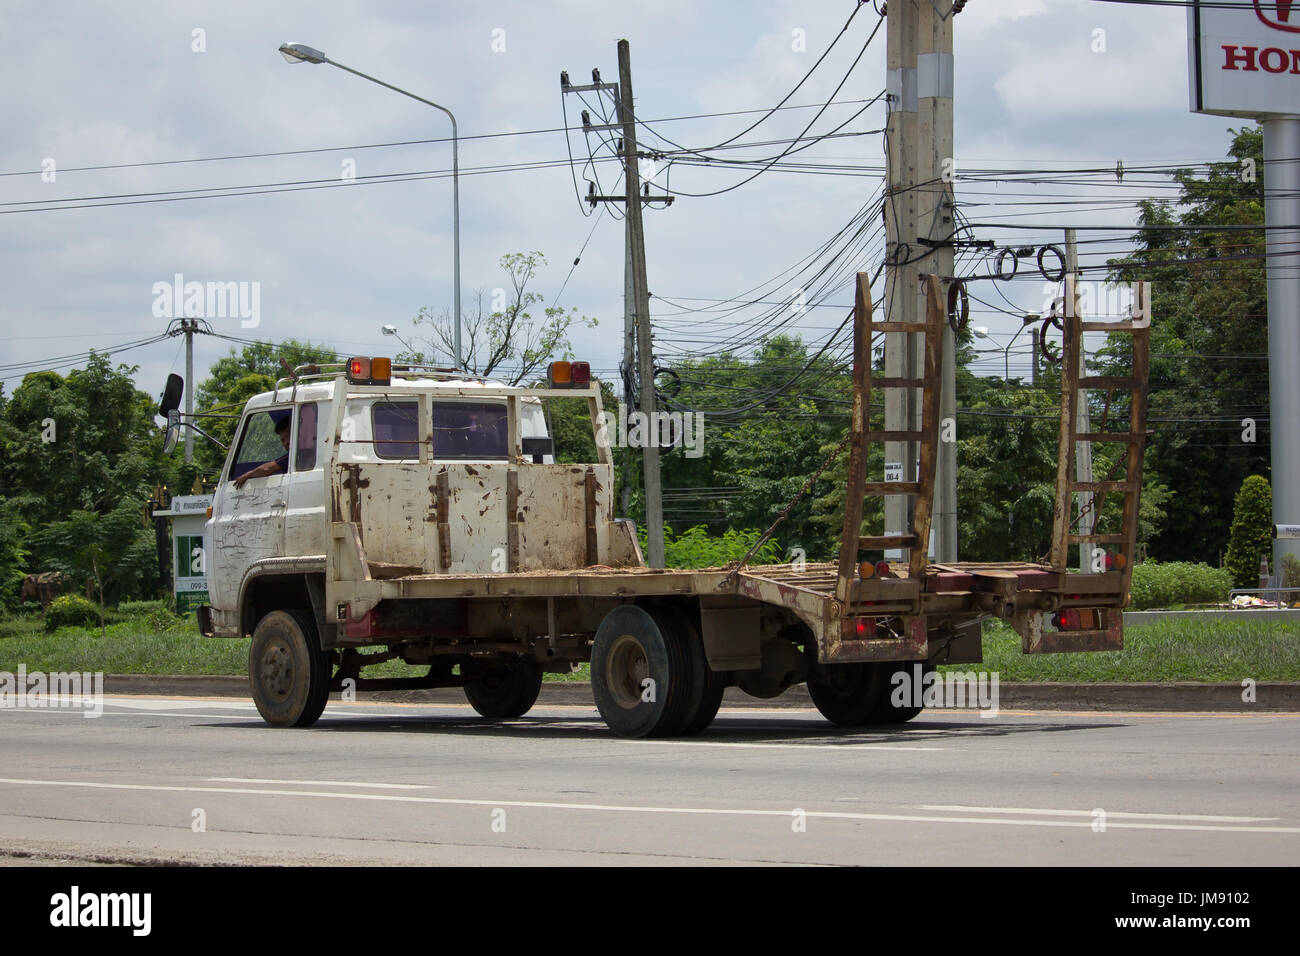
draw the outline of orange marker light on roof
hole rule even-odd
[[[573,383],[573,368],[570,362],[564,361],[551,362],[549,369],[549,376],[552,388],[564,388],[571,387]]]
[[[378,385],[386,385],[390,384],[391,378],[391,369],[392,365],[391,358],[385,357],[373,357],[370,362],[370,378],[371,384]]]

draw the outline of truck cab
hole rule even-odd
[[[213,635],[245,636],[257,625],[256,595],[274,581],[298,580],[303,572],[324,572],[338,523],[351,524],[364,550],[366,571],[377,578],[416,574],[497,574],[512,571],[584,567],[600,558],[621,564],[643,562],[628,530],[616,528],[614,553],[610,553],[613,472],[606,448],[603,462],[580,466],[556,465],[542,404],[543,390],[511,387],[445,370],[392,365],[385,359],[352,359],[345,374],[308,371],[248,400],[222,471],[205,532],[211,605],[203,615]],[[325,602],[329,588],[323,577],[306,585],[324,632],[338,630],[337,604]],[[549,391],[591,402],[593,421],[600,422],[599,390],[590,384]],[[595,542],[588,542],[587,500],[593,484],[595,510],[606,520],[595,522]],[[282,465],[273,475],[243,477],[270,460]]]

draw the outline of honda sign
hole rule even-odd
[[[1192,111],[1231,116],[1257,117],[1300,114],[1300,3],[1295,0],[1197,0],[1188,9],[1189,64]]]

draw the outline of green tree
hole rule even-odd
[[[827,354],[812,354],[797,336],[779,335],[762,341],[751,359],[728,352],[678,364],[674,376],[661,380],[659,406],[669,411],[704,412],[703,455],[690,459],[680,447],[662,456],[662,474],[666,497],[665,520],[684,525],[703,524],[712,534],[722,535],[729,529],[767,529],[847,433],[851,395],[849,378]],[[837,546],[842,520],[843,486],[828,469],[805,497],[792,507],[777,533],[789,548],[800,548],[809,559],[827,558]]]
[[[291,368],[339,361],[339,356],[328,347],[294,339],[287,339],[280,343],[259,341],[245,346],[238,352],[232,347],[227,355],[215,361],[195,393],[195,411],[231,416],[227,418],[203,418],[198,420],[199,427],[227,446],[231,443],[239,417],[248,399],[257,394],[272,390],[279,379],[286,377],[285,363]],[[225,459],[225,451],[196,433],[194,443],[197,472],[213,477],[220,471]],[[184,455],[178,450],[172,455],[177,467],[172,486],[182,493],[187,493],[195,475],[179,467]]]
[[[11,511],[5,499],[0,499],[0,608],[13,608],[18,602],[20,588],[25,575],[29,553],[29,541],[30,527]]]
[[[544,297],[528,288],[547,261],[540,251],[502,255],[498,263],[508,278],[509,288],[494,289],[489,311],[484,307],[485,288],[476,292],[477,305],[474,314],[462,316],[462,364],[467,371],[484,378],[495,376],[514,386],[528,379],[552,360],[573,359],[570,332],[573,324],[594,329],[598,320],[580,314],[576,308],[566,310],[556,306],[544,306]],[[428,308],[422,308],[413,321],[415,326],[429,326],[430,337],[419,341],[425,347],[403,353],[401,357],[408,361],[424,364],[454,364],[454,329],[449,310],[435,317]]]
[[[165,469],[161,449],[162,433],[153,420],[156,401],[133,385],[134,366],[112,367],[106,358],[92,353],[84,369],[74,370],[65,377],[49,370],[28,375],[5,404],[0,421],[0,443],[5,451],[0,460],[0,493],[7,513],[33,530],[27,537],[29,552],[27,571],[62,568],[62,545],[42,534],[42,530],[79,512],[103,517],[126,505],[137,526],[141,523],[143,502],[156,482],[163,480]]]
[[[1227,552],[1226,565],[1232,575],[1235,587],[1246,588],[1258,586],[1261,560],[1272,552],[1272,498],[1270,484],[1260,475],[1251,475],[1243,481],[1234,499],[1234,515]]]

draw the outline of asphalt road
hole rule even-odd
[[[725,710],[704,737],[684,740],[626,741],[610,735],[592,707],[547,707],[511,723],[482,723],[466,706],[331,702],[319,725],[309,730],[270,730],[246,700],[112,696],[98,720],[74,711],[0,710],[0,861],[15,864],[56,860],[511,865],[781,863],[804,864],[1290,865],[1300,854],[1300,714],[1259,715],[1003,712],[994,720],[969,712],[928,713],[901,728],[840,731],[806,711]]]

